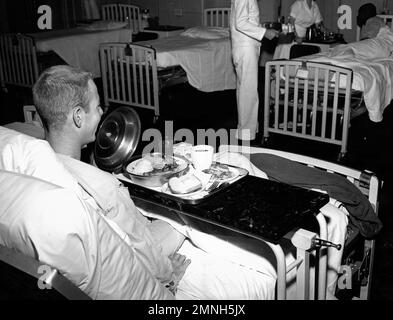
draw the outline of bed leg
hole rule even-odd
[[[340,152],[337,159],[338,162],[343,162],[345,158],[346,152]]]

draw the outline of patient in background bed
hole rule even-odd
[[[377,17],[377,11],[375,5],[371,3],[366,3],[359,8],[357,18],[357,26],[361,29],[360,34],[360,40],[362,40],[376,37],[382,27],[386,26],[385,22],[379,17]]]

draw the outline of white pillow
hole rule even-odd
[[[112,30],[119,29],[123,28],[127,26],[127,22],[114,21],[110,20],[106,21],[102,20],[94,22],[92,24],[82,27],[85,30]]]
[[[188,29],[182,33],[180,35],[195,38],[210,39],[214,40],[215,39],[219,39],[229,37],[229,30],[228,28],[218,27],[194,27]]]
[[[35,138],[4,127],[0,126],[0,169],[12,172],[29,175],[75,191],[80,192],[77,182],[65,168],[47,141]]]

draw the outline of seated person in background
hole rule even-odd
[[[155,290],[147,291],[143,289],[143,295],[130,296],[118,294],[121,298],[134,298],[159,299],[173,297],[183,299],[274,299],[275,278],[271,274],[260,272],[203,251],[194,246],[179,232],[162,220],[149,220],[138,211],[128,194],[128,190],[112,175],[80,161],[81,147],[95,140],[95,133],[102,115],[97,89],[90,75],[67,66],[55,66],[43,72],[34,86],[33,91],[34,103],[45,127],[46,139],[54,150],[64,166],[78,182],[84,193],[85,200],[99,212],[103,214],[111,227],[129,247],[141,265],[146,267],[146,271],[151,277],[150,281],[156,283]],[[131,273],[131,265],[129,270],[121,269],[117,272]],[[139,283],[140,287],[144,288],[147,284]],[[104,290],[96,283],[97,290]],[[108,243],[98,243],[100,247]],[[135,286],[135,283],[130,283],[129,287]],[[103,293],[97,296],[107,296]],[[118,266],[125,266],[122,262]],[[123,283],[123,287],[128,285]]]
[[[359,8],[357,18],[357,24],[360,29],[360,40],[362,40],[376,37],[382,27],[387,26],[381,17],[377,17],[377,13],[376,6],[371,3],[366,3]]]
[[[306,36],[307,27],[308,28],[315,24],[317,28],[323,28],[323,19],[318,6],[315,0],[296,0],[292,5],[290,11],[289,22],[295,26],[296,42],[301,43]]]

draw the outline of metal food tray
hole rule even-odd
[[[229,167],[236,168],[239,172],[239,176],[228,182],[224,182],[214,189],[208,192],[202,189],[201,192],[201,197],[198,197],[197,194],[191,198],[186,195],[176,195],[154,190],[144,186],[134,183],[123,180],[128,188],[131,196],[136,196],[144,198],[147,194],[150,197],[154,196],[155,201],[164,204],[169,200],[171,200],[176,203],[183,204],[190,204],[192,205],[199,204],[227,188],[231,185],[237,182],[249,174],[248,170],[239,167],[225,164]],[[181,204],[180,206],[175,206],[181,209]]]

